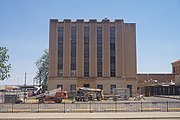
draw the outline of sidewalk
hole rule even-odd
[[[133,120],[134,119],[139,119],[143,120],[148,119],[157,119],[166,120],[164,119],[171,120],[180,120],[180,112],[123,112],[119,113],[0,113],[0,120],[86,120],[84,119],[93,120],[114,120],[129,119]]]

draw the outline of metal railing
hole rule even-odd
[[[37,104],[39,103],[31,104],[0,104],[0,113],[11,113],[26,112],[37,113],[50,112],[54,112],[58,113],[58,112],[62,113],[81,112],[90,112],[88,113],[97,112],[157,112],[180,112],[180,102],[114,102],[110,101],[112,102],[88,102],[70,103],[63,103],[57,104],[53,103]]]

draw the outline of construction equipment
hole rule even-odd
[[[130,96],[130,93],[129,88],[114,88],[113,90],[113,94],[109,95],[104,95],[104,98],[105,100],[112,99],[115,101],[120,100],[128,100]]]
[[[145,101],[144,95],[136,95],[138,96],[134,97],[134,101],[141,101],[139,100],[144,99]]]
[[[95,89],[82,87],[78,89],[75,98],[76,101],[93,101],[97,99],[98,101],[112,99],[115,101],[120,100],[128,100],[130,96],[130,93],[129,88],[114,88],[113,90],[113,94],[109,95],[105,95],[103,94],[103,90],[99,89]]]
[[[14,103],[19,104],[17,103],[21,103],[24,101],[20,98],[20,94],[11,92],[7,92],[9,93],[5,93],[4,98],[4,103]]]
[[[100,89],[95,89],[82,87],[78,89],[77,92],[76,97],[75,95],[75,100],[78,101],[85,101],[86,102],[90,100],[90,101],[94,101],[96,98],[99,102],[100,101],[103,99],[103,91]]]
[[[129,88],[114,88],[113,91],[113,95],[114,95],[113,99],[114,101],[121,100],[128,100],[130,96],[130,92]]]
[[[51,91],[40,94],[30,97],[31,98],[35,98],[39,100],[39,103],[43,103],[47,101],[47,102],[51,102],[60,103],[62,102],[62,99],[68,98],[67,93],[67,91],[62,91],[61,88],[59,88],[57,89],[51,90]]]

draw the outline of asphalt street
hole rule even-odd
[[[125,119],[132,120],[153,120],[159,119],[164,120],[179,120],[180,118],[180,114],[177,112],[140,112],[124,112],[122,113],[18,113],[14,114],[10,113],[0,113],[0,120],[127,120]]]

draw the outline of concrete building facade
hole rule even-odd
[[[172,73],[175,78],[175,75],[180,75],[180,59],[178,60],[177,60],[171,63],[172,67]]]
[[[64,19],[63,21],[59,21],[56,19],[51,19],[50,22],[49,50],[49,65],[48,70],[49,74],[48,81],[48,90],[51,90],[60,87],[64,90],[68,91],[68,93],[74,93],[77,87],[85,87],[98,88],[103,89],[105,94],[111,94],[114,87],[115,88],[130,88],[131,95],[135,95],[137,91],[137,78],[136,55],[136,23],[126,23],[121,19],[116,19],[115,21],[111,21],[106,18],[101,21],[97,21],[96,19],[90,19],[89,21],[85,21],[82,19],[77,19],[76,21],[72,21],[69,19]]]
[[[180,59],[178,60],[177,60],[172,63],[171,62],[172,67],[172,71],[173,77],[175,80],[175,85],[180,86]]]

